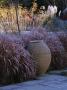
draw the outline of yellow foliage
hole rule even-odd
[[[37,5],[38,4],[34,3],[32,8],[33,9],[29,11],[25,8],[20,7],[22,6],[18,6],[18,18],[20,30],[26,30],[27,27],[38,27],[42,26],[44,22],[49,16],[45,13],[41,11],[40,10],[39,14],[36,15],[35,16],[33,12],[37,9]],[[1,28],[0,26],[0,29],[6,29],[8,32],[9,29],[13,31],[16,31],[17,30],[17,26],[16,15],[15,7],[13,6],[9,8],[0,8],[0,25],[5,28]]]

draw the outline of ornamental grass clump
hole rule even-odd
[[[65,58],[64,53],[65,51],[63,46],[62,45],[62,44],[56,34],[52,32],[48,32],[47,36],[44,38],[44,40],[47,44],[51,51],[52,57],[50,68],[51,69],[61,69],[65,67],[64,61],[65,63],[64,58]],[[67,61],[67,57],[65,60]]]
[[[43,38],[46,37],[47,33],[47,30],[45,28],[41,27],[36,27],[38,28],[33,28],[32,31],[39,31],[37,32],[43,35]]]
[[[0,84],[8,84],[20,82],[31,79],[34,79],[36,75],[35,63],[32,59],[32,58],[29,53],[29,52],[24,49],[21,44],[19,45],[13,42],[9,41],[8,40],[8,39],[3,38],[5,37],[0,36]]]
[[[22,36],[22,42],[23,40],[26,47],[30,41],[35,40],[42,40],[44,36],[36,30],[32,30],[30,31],[26,31],[29,33],[22,33],[21,38]]]
[[[60,31],[56,33],[63,45],[66,51],[67,51],[67,32],[61,31]]]
[[[20,45],[21,44],[24,48],[25,46],[24,41],[20,41],[23,39],[18,35],[9,33],[5,34],[4,32],[4,34],[0,34],[0,37],[7,39],[7,40],[15,43]]]

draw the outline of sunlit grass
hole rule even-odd
[[[40,12],[38,14],[34,15],[32,9],[29,11],[25,8],[23,8],[19,6],[18,9],[18,19],[20,30],[20,31],[25,30],[27,30],[27,28],[34,27],[42,27],[44,22],[47,21],[48,21],[49,16],[50,17],[47,13],[40,10]],[[1,32],[5,32],[3,31],[8,32],[13,32],[17,31],[17,27],[16,14],[15,7],[13,6],[9,8],[0,8],[0,28]]]

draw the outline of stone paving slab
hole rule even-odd
[[[45,75],[44,75],[40,77],[36,80],[30,81],[25,82],[13,85],[6,86],[2,87],[0,87],[0,90],[67,90],[67,77],[65,76],[58,75],[54,75],[50,74],[51,75],[47,74]]]

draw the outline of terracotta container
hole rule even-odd
[[[45,44],[43,40],[37,40],[33,41],[30,41],[29,46],[28,44],[28,49],[31,54],[33,58],[33,59],[37,61],[37,73],[38,75],[43,74],[46,72],[50,64],[51,60],[51,54],[50,50],[46,44]]]

